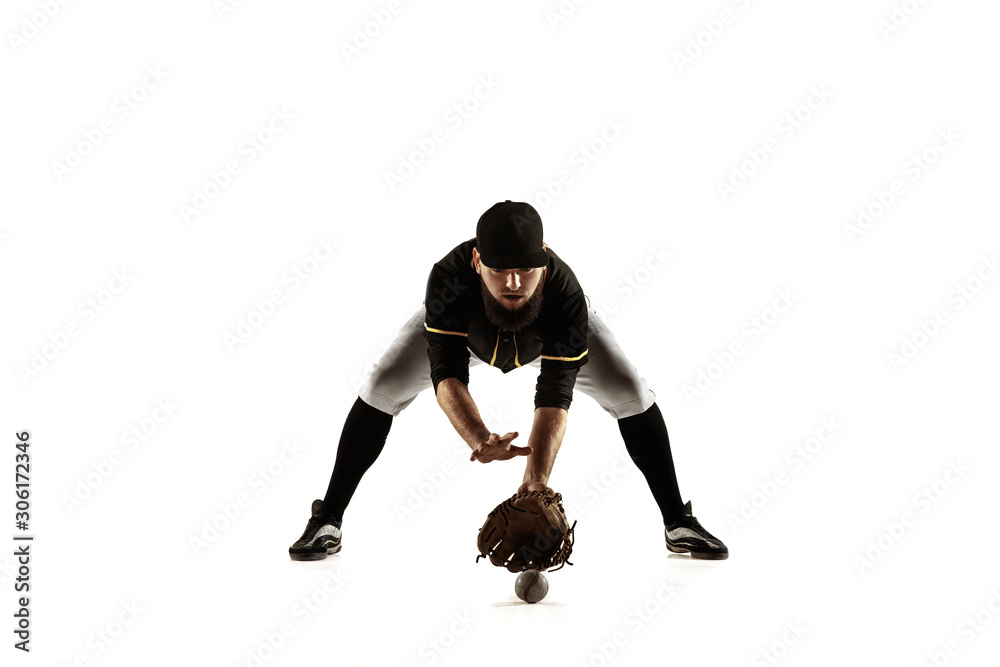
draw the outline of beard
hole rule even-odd
[[[528,327],[539,315],[543,301],[542,288],[536,287],[534,293],[516,309],[509,309],[500,302],[498,297],[490,292],[480,275],[481,290],[485,308],[485,314],[489,322],[501,329],[517,333]]]

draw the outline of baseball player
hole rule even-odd
[[[326,496],[312,503],[312,515],[302,536],[288,550],[293,560],[317,560],[341,551],[342,517],[363,475],[381,453],[393,420],[424,390],[432,387],[439,405],[470,448],[470,460],[485,463],[523,457],[526,466],[519,492],[544,491],[563,438],[575,388],[590,396],[617,422],[628,453],[645,477],[663,517],[667,550],[705,559],[727,559],[728,547],[702,527],[679,493],[666,427],[653,393],[615,341],[611,331],[590,306],[571,268],[544,242],[541,218],[530,204],[507,200],[488,209],[479,219],[475,237],[458,245],[431,268],[423,304],[400,330],[396,339],[377,361],[346,419]],[[530,365],[538,370],[531,430],[524,446],[513,444],[520,432],[493,433],[486,427],[469,392],[469,368],[484,362],[506,373]]]

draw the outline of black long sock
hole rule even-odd
[[[654,403],[650,408],[640,414],[618,420],[618,424],[628,452],[632,459],[645,477],[656,502],[659,507],[665,523],[671,523],[679,517],[683,506],[677,482],[666,426],[658,406]]]
[[[324,500],[325,509],[333,516],[341,519],[362,477],[379,456],[383,448],[392,424],[393,416],[367,404],[359,397],[355,402],[346,419],[338,447],[336,459],[330,482]]]

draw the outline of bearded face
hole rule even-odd
[[[523,290],[509,290],[505,287],[495,293],[485,279],[481,275],[481,289],[487,319],[496,326],[504,330],[516,333],[521,331],[530,325],[539,315],[543,300],[543,294],[541,289],[537,289],[537,282],[531,293],[526,295]]]

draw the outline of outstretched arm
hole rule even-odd
[[[540,407],[535,409],[533,422],[528,444],[531,452],[528,456],[522,485],[517,492],[541,490],[547,487],[549,477],[566,430],[568,413],[566,409],[555,407]]]
[[[471,461],[478,460],[484,463],[496,460],[506,460],[518,455],[529,455],[531,448],[514,446],[510,443],[519,433],[511,432],[502,436],[492,433],[485,425],[466,385],[457,378],[446,378],[438,384],[436,395],[437,401],[458,433],[472,449]]]

